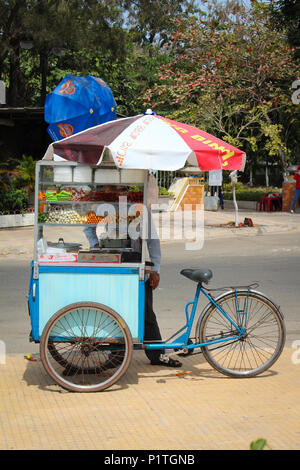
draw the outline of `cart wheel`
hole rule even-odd
[[[49,320],[44,329],[41,340],[40,347],[41,359],[46,371],[59,385],[71,391],[84,392],[94,392],[103,390],[114,384],[126,371],[130,363],[132,352],[132,341],[131,334],[126,324],[118,314],[107,306],[91,302],[82,302],[72,304],[60,310]]]

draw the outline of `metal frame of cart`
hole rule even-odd
[[[38,196],[41,185],[40,174],[42,167],[64,167],[79,168],[80,164],[71,162],[39,161],[36,166],[35,220],[34,235],[34,256],[29,291],[29,306],[32,328],[31,337],[34,341],[39,342],[44,328],[50,317],[63,307],[74,302],[83,301],[97,302],[106,305],[119,313],[128,325],[134,342],[139,343],[143,342],[144,320],[144,298],[145,260],[146,256],[145,249],[146,241],[142,239],[141,263],[129,262],[117,264],[101,263],[94,264],[76,263],[39,263],[37,250],[38,240],[41,236],[41,229],[45,224],[38,224],[39,201]],[[147,185],[148,171],[144,170],[144,205],[147,197]],[[73,181],[60,183],[65,186],[73,186]],[[114,184],[129,184],[121,182],[121,170],[116,169],[120,176],[120,183]],[[103,171],[111,168],[111,164],[103,167]],[[52,180],[46,184],[53,185]],[[90,181],[91,185],[98,184]],[[92,204],[98,204],[94,200]],[[78,183],[82,185],[89,183]],[[107,184],[111,184],[108,180]]]

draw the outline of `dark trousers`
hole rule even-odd
[[[144,340],[149,342],[151,340],[154,342],[162,340],[159,328],[157,321],[156,316],[153,310],[153,295],[152,288],[149,283],[149,280],[145,284],[145,323]],[[164,354],[165,351],[163,349],[155,350],[147,350],[146,348],[145,353],[147,357],[150,361],[159,361],[160,354]]]
[[[224,209],[224,204],[222,192],[222,187],[220,186],[212,186],[211,189],[211,195],[214,196],[216,192],[218,196],[220,201],[221,208]]]

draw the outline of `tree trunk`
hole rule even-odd
[[[269,187],[269,171],[268,164],[266,161],[265,174],[265,181],[266,187]]]
[[[41,82],[41,89],[40,104],[43,108],[44,105],[47,93],[47,78],[48,60],[48,56],[46,52],[41,52],[40,55],[40,62]]]
[[[278,151],[282,163],[283,171],[283,181],[287,181],[287,171],[288,165],[286,160],[286,156],[283,150],[281,149],[279,149],[279,153]]]
[[[15,44],[11,51],[10,56],[10,76],[9,80],[10,84],[8,91],[8,105],[15,107],[20,107],[24,106],[25,98],[25,89],[24,78],[20,67],[19,46]]]

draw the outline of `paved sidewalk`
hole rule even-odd
[[[284,212],[274,212],[270,213],[266,212],[252,211],[244,209],[240,209],[238,212],[238,222],[243,223],[245,218],[251,218],[255,227],[242,227],[238,228],[223,227],[230,221],[235,222],[235,213],[233,209],[231,210],[220,210],[216,212],[211,212],[205,211],[205,236],[212,237],[218,236],[222,237],[229,233],[227,236],[237,235],[238,236],[244,235],[249,236],[261,235],[265,233],[280,233],[292,230],[300,230],[300,213],[296,213],[292,214]]]
[[[21,356],[7,357],[6,365],[0,365],[0,449],[52,449],[147,450],[198,450],[233,449],[248,450],[251,442],[259,438],[265,438],[271,449],[300,449],[300,353],[292,349],[285,349],[282,355],[270,370],[255,378],[247,379],[232,379],[221,375],[204,362],[201,355],[190,356],[184,360],[183,368],[177,370],[150,366],[143,352],[135,352],[130,367],[119,382],[104,392],[85,394],[65,392],[52,382],[40,362],[29,362]]]

